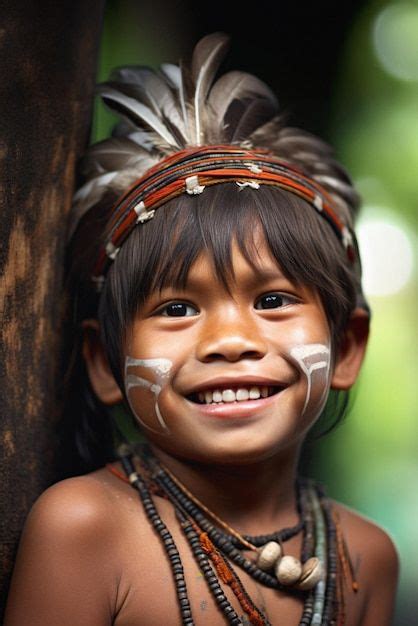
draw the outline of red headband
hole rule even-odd
[[[322,215],[332,227],[346,251],[350,263],[354,262],[353,238],[347,225],[341,221],[332,198],[321,186],[294,166],[282,161],[264,149],[246,149],[240,146],[224,145],[207,145],[209,146],[187,148],[168,156],[146,172],[134,184],[116,204],[113,216],[109,224],[104,246],[100,249],[98,258],[93,271],[93,278],[99,291],[103,284],[105,275],[111,263],[115,258],[121,246],[135,226],[152,218],[156,209],[169,200],[185,192],[191,195],[200,194],[206,186],[226,182],[236,181],[237,185],[258,188],[260,183],[280,187],[302,197]]]

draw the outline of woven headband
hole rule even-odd
[[[185,192],[191,195],[201,194],[206,186],[233,181],[240,187],[248,186],[257,189],[261,183],[282,188],[303,198],[329,223],[345,249],[349,262],[353,263],[355,259],[352,235],[347,225],[341,221],[333,199],[327,191],[315,181],[305,175],[296,167],[278,159],[266,150],[260,149],[246,149],[242,147],[227,145],[211,145],[200,147],[186,148],[165,158],[139,178],[121,199],[116,204],[112,218],[109,224],[104,244],[100,250],[93,272],[92,278],[100,292],[104,281],[105,275],[110,265],[117,255],[122,245],[136,225],[144,223],[153,218],[156,208]]]

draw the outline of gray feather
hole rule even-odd
[[[178,97],[170,82],[165,77],[148,68],[139,66],[132,66],[125,68],[120,68],[112,74],[110,81],[106,84],[119,90],[126,94],[139,100],[144,104],[150,107],[163,124],[167,124],[168,129],[175,138],[180,148],[185,144],[185,128]]]
[[[189,67],[182,61],[179,61],[179,66],[181,77],[179,96],[182,112],[184,119],[187,137],[189,145],[196,145],[195,133],[194,110],[194,106],[193,102],[194,96],[194,85]]]
[[[79,222],[87,211],[101,200],[103,196],[110,187],[113,180],[117,176],[118,172],[107,172],[90,180],[81,187],[76,193],[73,198],[73,203],[69,219],[67,235],[69,240],[75,231]]]
[[[136,164],[140,164],[144,160],[149,159],[149,153],[143,149],[134,141],[128,138],[113,138],[109,140],[101,142],[91,148],[89,163],[84,165],[83,174],[90,177],[106,172],[115,171],[130,167]]]
[[[275,95],[267,85],[256,77],[244,72],[238,71],[232,71],[225,74],[218,79],[211,90],[208,99],[208,105],[213,111],[218,119],[223,120],[228,109],[235,100],[246,99],[250,97],[257,99],[264,99],[272,103],[272,109],[275,105],[276,111],[278,108],[278,103]]]
[[[339,195],[348,202],[357,202],[359,198],[357,193],[351,185],[337,178],[332,176],[320,175],[314,175],[313,178],[319,183],[327,189]]]
[[[135,143],[143,149],[149,152],[155,151],[157,138],[156,134],[148,131],[140,130],[135,130],[128,135],[129,139]]]
[[[119,111],[121,115],[126,116],[129,120],[137,123],[140,127],[146,125],[157,133],[170,145],[174,147],[178,147],[177,141],[155,114],[150,108],[137,100],[120,92],[115,89],[104,84],[100,89],[100,93],[105,103],[109,105],[111,109],[115,109]],[[115,107],[113,104],[120,105]]]
[[[178,91],[181,89],[181,75],[180,68],[173,64],[165,63],[160,65],[160,70],[165,77],[170,82],[172,87]]]
[[[227,126],[233,130],[228,140],[232,143],[238,143],[246,139],[257,126],[274,116],[277,111],[277,104],[267,99],[257,98],[258,99],[237,100],[231,103],[224,119]],[[234,116],[239,119],[234,120]]]
[[[167,63],[160,66],[160,71],[174,90],[175,90],[178,101],[178,108],[181,112],[182,120],[183,120],[182,125],[184,130],[185,144],[188,144],[189,134],[189,123],[183,77],[181,67]]]
[[[205,37],[199,41],[194,50],[192,58],[192,79],[195,87],[194,92],[193,104],[194,110],[194,130],[196,144],[201,146],[202,140],[202,125],[204,114],[206,100],[216,74],[229,46],[230,38],[223,33],[214,33]]]

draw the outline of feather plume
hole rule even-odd
[[[98,91],[108,107],[123,119],[113,129],[112,137],[89,148],[81,171],[87,183],[75,195],[70,227],[70,235],[74,232],[79,221],[87,211],[101,200],[105,193],[122,194],[142,175],[165,156],[188,146],[207,144],[230,143],[265,148],[281,159],[297,166],[327,189],[337,202],[342,218],[350,224],[359,200],[344,169],[335,161],[330,146],[310,133],[296,128],[286,127],[279,111],[277,99],[269,87],[254,75],[238,71],[230,71],[215,81],[216,75],[229,47],[229,36],[219,32],[203,37],[195,47],[190,64],[180,62],[179,66],[165,63],[157,71],[141,66],[130,66],[117,69],[111,74],[109,82],[100,85]]]
[[[185,139],[185,129],[183,116],[179,112],[174,89],[164,76],[146,67],[130,67],[120,68],[112,73],[111,80],[106,84],[121,91],[127,95],[142,101],[149,107],[162,123],[166,125],[168,129],[175,138],[179,146],[184,145]]]

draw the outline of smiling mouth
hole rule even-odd
[[[253,385],[249,386],[231,386],[215,388],[201,391],[188,395],[187,399],[197,404],[221,404],[236,403],[270,397],[278,393],[285,388],[282,386],[262,386]]]

